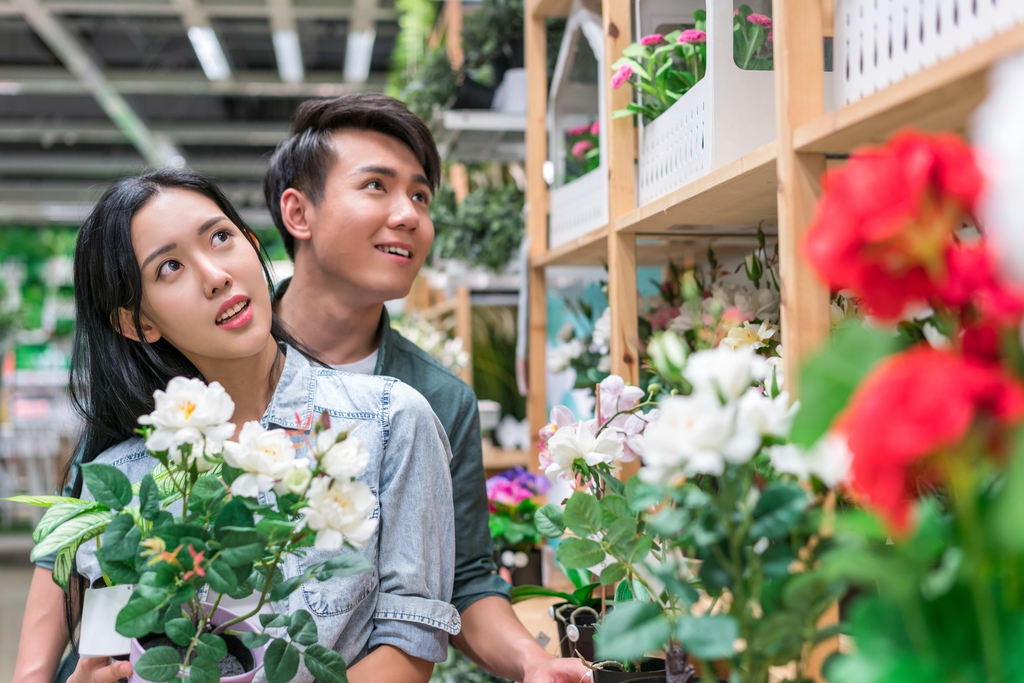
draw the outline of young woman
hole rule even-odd
[[[267,269],[255,237],[214,184],[194,171],[162,170],[116,183],[102,198],[82,227],[74,256],[77,327],[72,366],[72,393],[86,420],[82,461],[113,464],[137,481],[156,464],[134,433],[139,416],[153,409],[152,393],[177,375],[220,382],[235,402],[233,421],[239,429],[247,421],[258,420],[268,427],[296,429],[301,421],[326,410],[337,420],[359,418],[353,431],[370,449],[371,464],[360,478],[376,493],[379,503],[379,526],[364,552],[376,564],[373,572],[306,585],[290,597],[292,608],[303,607],[315,616],[322,643],[335,646],[350,666],[351,681],[427,681],[434,662],[445,659],[448,636],[458,632],[459,616],[450,604],[454,567],[454,529],[448,446],[444,431],[423,397],[394,379],[351,375],[325,367],[304,355],[272,313]],[[82,661],[69,681],[107,683],[126,675],[128,664]],[[35,637],[60,639],[59,615],[53,614]],[[84,546],[77,565],[90,582],[98,572]],[[301,570],[297,560],[284,566],[286,576]],[[52,645],[36,642],[34,651],[54,651]],[[318,551],[310,551],[305,561],[319,562]],[[296,680],[313,680],[304,669]]]

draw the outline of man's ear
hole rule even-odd
[[[117,311],[113,318],[112,322],[115,328],[122,336],[135,341],[142,341],[139,337],[134,322],[134,317],[131,311],[124,307],[120,307]],[[162,335],[144,316],[140,316],[140,323],[144,339],[148,343],[153,343],[160,339]]]
[[[290,234],[297,240],[310,240],[312,231],[311,224],[315,210],[313,204],[305,194],[293,188],[287,188],[280,198],[280,206],[283,224]]]

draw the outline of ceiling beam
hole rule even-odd
[[[15,0],[15,4],[19,8],[24,19],[92,96],[108,116],[139,152],[148,164],[160,167],[184,164],[184,158],[173,144],[154,135],[114,86],[108,82],[103,72],[87,53],[76,38],[43,6],[36,0]]]
[[[54,14],[59,15],[68,14],[102,16],[178,16],[182,13],[175,6],[128,2],[48,2],[45,7]],[[203,9],[209,18],[270,18],[280,10],[275,7],[257,4],[249,5],[211,5],[204,4]],[[355,6],[342,7],[330,6],[320,7],[292,7],[290,14],[297,20],[350,20],[359,13]],[[371,18],[375,21],[395,21],[398,15],[394,8],[375,7]],[[13,1],[0,2],[0,16],[21,15],[20,10],[15,6]]]
[[[386,84],[386,76],[373,73],[365,83],[339,83],[335,71],[308,72],[303,83],[288,83],[280,81],[276,73],[269,71],[255,71],[235,72],[234,77],[226,81],[209,81],[198,71],[151,72],[140,69],[111,70],[106,71],[107,82],[120,94],[241,96],[278,97],[332,97],[361,90],[382,91]],[[63,69],[56,67],[0,67],[0,95],[39,94],[70,95],[90,94],[88,87]]]
[[[284,82],[297,83],[303,81],[305,76],[304,67],[293,4],[291,0],[266,0],[266,5],[270,13],[269,20],[279,75]]]
[[[353,0],[352,15],[346,42],[346,52],[344,66],[344,76],[347,83],[363,83],[368,79],[372,58],[373,49],[376,37],[375,24],[376,13],[379,5],[379,0]]]
[[[151,125],[154,134],[176,145],[203,146],[246,146],[273,147],[287,137],[288,127],[286,123],[227,122],[222,123],[198,122],[185,125]],[[2,119],[0,123],[0,143],[40,143],[45,149],[57,144],[72,146],[79,144],[125,144],[129,141],[122,131],[112,124],[104,121],[63,121],[41,122],[37,120],[16,120]]]
[[[136,174],[142,172],[148,163],[134,154],[121,154],[53,153],[45,152],[25,152],[0,154],[0,176],[15,179],[39,178],[44,179],[55,178],[109,180]],[[218,179],[262,179],[267,161],[265,154],[233,157],[199,158],[190,159],[189,165]]]

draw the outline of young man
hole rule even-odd
[[[454,454],[451,464],[456,525],[454,604],[462,616],[462,631],[452,641],[463,653],[494,674],[525,683],[580,683],[589,672],[577,659],[556,659],[542,649],[517,619],[508,601],[509,585],[494,573],[476,397],[471,388],[425,353],[391,329],[384,302],[406,296],[429,251],[434,233],[428,205],[440,179],[440,158],[427,126],[398,101],[379,94],[362,93],[303,103],[295,115],[291,137],[280,144],[271,161],[263,184],[268,206],[295,266],[294,276],[278,292],[277,311],[298,337],[328,361],[350,371],[394,376],[423,393],[445,427]],[[360,663],[352,668],[351,680],[370,680],[361,676]]]

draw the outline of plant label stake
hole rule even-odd
[[[83,601],[79,652],[81,657],[120,656],[129,654],[131,639],[116,632],[115,627],[116,616],[127,603],[135,588],[135,585],[118,585],[110,587],[97,588],[86,590]]]

